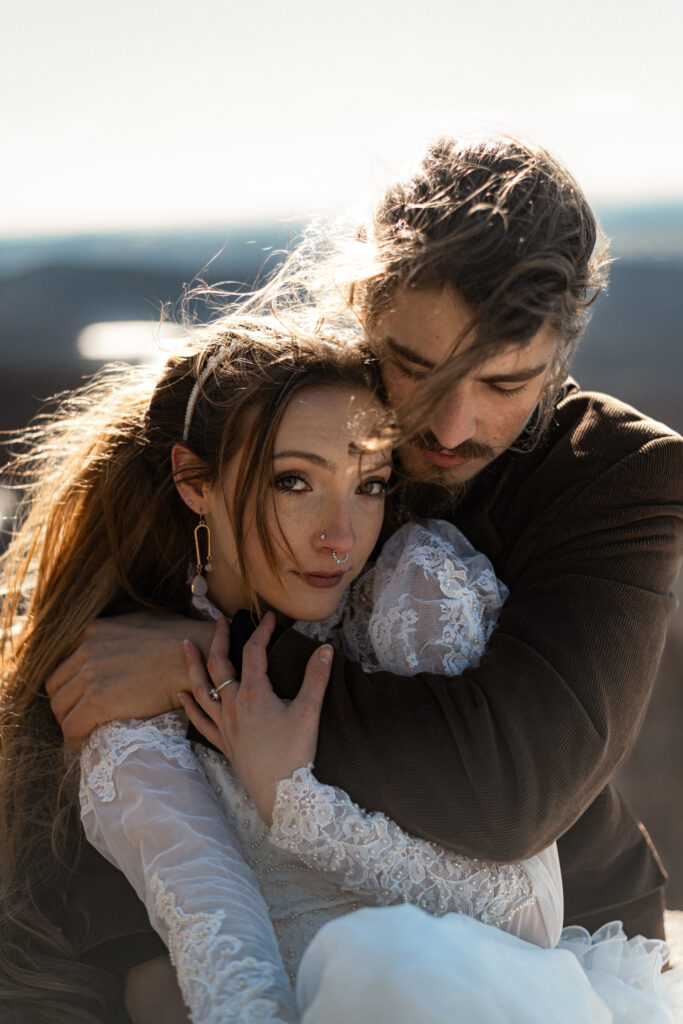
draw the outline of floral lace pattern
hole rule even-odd
[[[96,730],[82,753],[81,790],[81,818],[88,840],[106,857],[122,869],[147,907],[150,921],[168,947],[193,1024],[250,1023],[260,1021],[292,1022],[296,1019],[293,992],[277,950],[276,938],[253,874],[245,863],[238,844],[226,824],[216,795],[186,735],[186,719],[180,711],[146,721],[113,722]]]
[[[264,1021],[279,1022],[277,1003],[261,995],[272,984],[275,972],[273,964],[248,957],[240,960],[234,959],[243,945],[239,939],[220,934],[225,913],[221,910],[213,914],[187,914],[177,907],[175,895],[167,889],[155,874],[150,881],[156,912],[168,927],[168,947],[171,960],[176,969],[180,985],[194,1024],[249,1024]]]
[[[115,771],[133,752],[145,749],[158,749],[168,760],[176,762],[185,768],[198,770],[197,760],[185,737],[186,726],[180,713],[171,712],[146,721],[135,719],[109,722],[93,731],[81,751],[81,805],[90,806],[89,789],[103,802],[111,802],[116,798]]]
[[[409,902],[437,916],[453,911],[466,914],[486,923],[500,926],[536,899],[529,878],[522,864],[494,864],[463,856],[407,834],[382,813],[369,814],[357,807],[344,792],[316,781],[309,764],[278,784],[271,836],[276,844],[300,857],[307,865],[334,879],[343,890],[370,897],[378,904]]]
[[[347,599],[331,618],[319,623],[296,623],[297,630],[309,636],[339,644],[345,653],[361,661],[367,671],[385,670],[404,675],[426,672],[454,675],[478,663],[497,620],[498,612],[508,594],[507,588],[498,580],[488,559],[474,549],[463,535],[449,523],[430,519],[423,524],[406,524],[386,542],[375,566],[353,584]]]
[[[274,842],[270,830],[259,816],[256,807],[228,762],[214,750],[204,750],[198,752],[208,778],[223,807],[228,825],[239,842],[245,861],[252,869],[258,881],[259,889],[267,905],[270,919],[276,935],[285,969],[291,981],[295,982],[299,964],[305,950],[322,926],[330,920],[376,902],[345,891],[332,879],[327,878],[323,873],[310,867],[298,856]]]

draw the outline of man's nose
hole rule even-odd
[[[444,449],[453,449],[463,442],[472,438],[476,431],[477,422],[472,397],[459,392],[455,392],[444,397],[437,407],[429,422],[428,426]]]

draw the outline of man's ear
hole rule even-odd
[[[200,459],[185,446],[181,444],[175,444],[172,449],[171,455],[173,478],[178,492],[182,500],[200,514],[202,510],[202,503],[206,498],[206,492],[209,486],[205,463]]]

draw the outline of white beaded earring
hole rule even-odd
[[[191,589],[193,596],[204,597],[208,591],[208,584],[202,572],[211,573],[214,567],[212,561],[210,528],[200,512],[200,518],[194,532],[196,559],[196,574],[191,583]],[[201,551],[200,536],[202,530],[205,531],[206,555],[206,561],[203,560]]]

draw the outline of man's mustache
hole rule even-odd
[[[427,432],[416,435],[410,439],[409,443],[423,450],[450,454],[469,459],[482,458],[492,459],[496,456],[494,450],[489,446],[469,439],[452,449],[445,449],[432,432]]]

